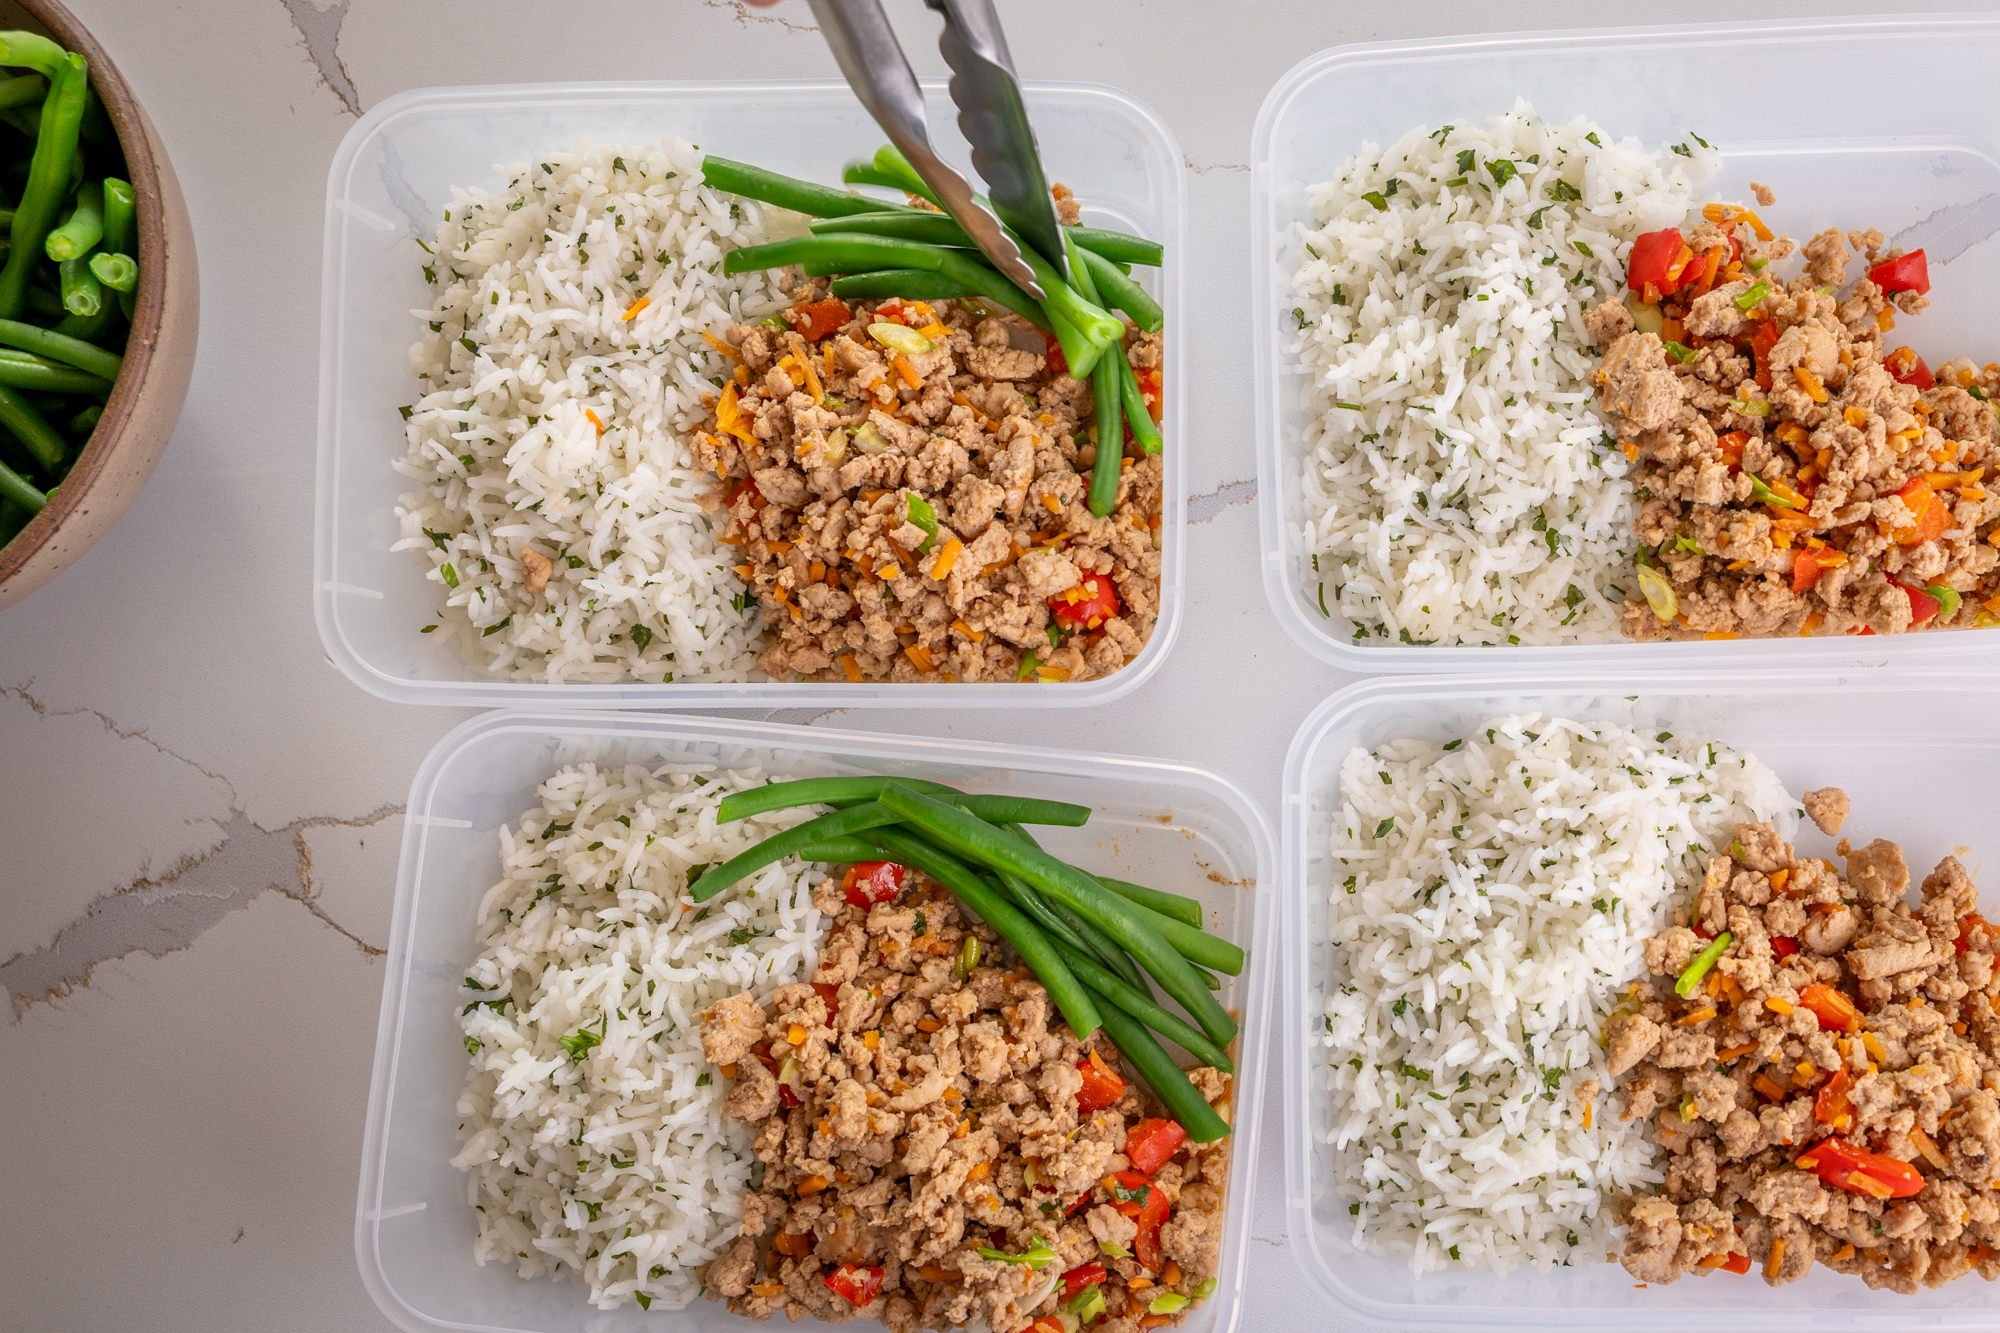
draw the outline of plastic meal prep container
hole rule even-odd
[[[1037,829],[1037,836],[1055,855],[1202,900],[1210,929],[1249,951],[1244,975],[1225,981],[1220,998],[1239,1018],[1233,1148],[1216,1294],[1184,1324],[1191,1333],[1230,1333],[1242,1310],[1276,946],[1275,847],[1264,813],[1237,785],[1212,770],[1161,761],[974,742],[907,738],[725,719],[600,713],[492,712],[461,725],[438,743],[417,772],[408,802],[363,1147],[354,1243],[361,1276],[379,1309],[408,1333],[450,1329],[492,1333],[615,1333],[619,1330],[748,1330],[754,1324],[702,1299],[683,1312],[597,1311],[569,1281],[521,1280],[507,1267],[473,1261],[475,1226],[464,1173],[451,1166],[466,1059],[457,1019],[464,968],[475,955],[477,903],[499,874],[498,828],[536,804],[536,785],[564,764],[704,761],[786,775],[895,774],[951,782],[973,791],[1031,795],[1090,804],[1095,814],[1086,827]]]
[[[1183,156],[1174,135],[1152,110],[1123,91],[1097,85],[1030,83],[1024,89],[1049,178],[1075,188],[1086,224],[1127,230],[1164,243],[1165,267],[1133,270],[1165,308],[1163,561],[1158,621],[1144,651],[1119,673],[1091,681],[1039,685],[786,682],[550,685],[493,678],[465,663],[449,645],[417,631],[435,615],[436,588],[412,553],[388,549],[399,538],[396,499],[414,485],[390,466],[404,454],[400,407],[418,392],[406,358],[429,300],[415,236],[431,238],[453,187],[494,189],[505,183],[496,170],[552,145],[678,137],[725,156],[835,186],[845,161],[872,154],[885,137],[843,82],[740,81],[498,86],[420,89],[388,98],[348,131],[330,169],[325,213],[313,585],[315,616],[327,654],[358,686],[392,701],[489,707],[937,706],[1081,706],[1105,703],[1132,691],[1157,669],[1179,632],[1185,581],[1185,338],[1181,334],[1186,197]],[[924,83],[933,141],[948,161],[970,162],[944,82]]]
[[[1974,1277],[1910,1296],[1871,1291],[1859,1280],[1819,1267],[1800,1283],[1773,1290],[1757,1275],[1712,1274],[1639,1289],[1620,1265],[1509,1274],[1434,1272],[1417,1277],[1398,1259],[1358,1251],[1351,1243],[1351,1220],[1334,1191],[1327,1099],[1321,1073],[1330,1054],[1309,1032],[1323,1011],[1329,959],[1327,903],[1333,884],[1330,838],[1339,807],[1338,768],[1348,751],[1408,736],[1446,741],[1494,714],[1533,711],[1722,741],[1769,764],[1794,797],[1813,786],[1840,785],[1854,801],[1844,833],[1860,842],[1880,835],[1903,845],[1916,879],[1947,854],[1959,855],[1974,875],[2000,867],[2000,846],[1990,813],[2000,806],[2000,707],[1990,684],[1972,675],[1904,676],[1827,671],[1686,678],[1684,674],[1593,675],[1514,680],[1447,678],[1370,681],[1340,691],[1315,710],[1297,731],[1285,765],[1282,830],[1285,958],[1282,986],[1286,1207],[1294,1256],[1317,1289],[1348,1312],[1381,1324],[1415,1328],[1687,1330],[1691,1328],[1855,1330],[1993,1328],[2000,1320],[2000,1289]],[[1801,819],[1800,848],[1807,855],[1832,855],[1832,840]]]
[[[1900,320],[1892,340],[1906,339],[1933,364],[1959,354],[1983,363],[2000,355],[1990,311],[2000,278],[2000,103],[1986,94],[2000,65],[2000,19],[1969,15],[1723,24],[1484,36],[1348,46],[1322,51],[1292,68],[1266,96],[1252,143],[1252,284],[1260,525],[1266,593],[1278,618],[1307,652],[1346,669],[1371,673],[1467,671],[1512,673],[1698,666],[1703,669],[1842,665],[1864,656],[1860,645],[1844,638],[1518,647],[1359,645],[1339,611],[1322,616],[1302,537],[1303,387],[1285,326],[1299,243],[1294,224],[1310,217],[1307,192],[1368,140],[1385,147],[1419,125],[1482,123],[1524,98],[1551,124],[1582,116],[1659,149],[1698,133],[1722,152],[1721,170],[1698,192],[1749,202],[1752,179],[1772,186],[1778,203],[1760,213],[1773,228],[1802,240],[1827,227],[1878,228],[1897,245],[1927,248],[1934,283],[1929,310]],[[1869,638],[1865,659],[1905,664],[2000,649],[1996,636],[1936,632]],[[1854,74],[1905,70],[1890,96],[1854,96]]]

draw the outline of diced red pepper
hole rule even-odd
[[[1676,227],[1640,235],[1634,242],[1628,264],[1628,287],[1638,292],[1649,284],[1663,294],[1674,290],[1667,275],[1679,257],[1684,244],[1683,237]]]
[[[1886,292],[1911,291],[1921,295],[1930,290],[1925,251],[1920,248],[1874,266],[1868,270],[1868,277]]]
[[[1832,1138],[1821,1142],[1796,1159],[1796,1166],[1814,1171],[1827,1184],[1884,1199],[1908,1198],[1917,1194],[1925,1187],[1925,1179],[1911,1163],[1855,1147],[1842,1139]]]
[[[1819,1090],[1815,1098],[1814,1117],[1817,1122],[1842,1131],[1851,1123],[1851,1104],[1847,1095],[1852,1083],[1848,1070],[1843,1067]]]
[[[1769,939],[1774,955],[1780,960],[1786,959],[1798,953],[1800,945],[1791,937],[1773,936]]]
[[[1920,625],[1935,617],[1941,609],[1939,601],[1926,590],[1893,578],[1890,581],[1903,591],[1911,605],[1911,625]]]
[[[1064,1333],[1064,1327],[1060,1319],[1055,1316],[1044,1316],[1037,1319],[1025,1329],[1022,1333]]]
[[[844,1263],[823,1279],[824,1283],[836,1294],[858,1308],[868,1305],[880,1291],[884,1277],[884,1268]]]
[[[1136,1123],[1128,1130],[1124,1151],[1133,1168],[1149,1176],[1156,1174],[1187,1139],[1187,1131],[1174,1120],[1146,1119]]]
[[[1061,1297],[1065,1302],[1084,1288],[1105,1282],[1108,1272],[1102,1263],[1093,1261],[1069,1270],[1062,1275],[1061,1282],[1062,1286]]]
[[[868,908],[891,900],[902,890],[906,873],[904,866],[884,861],[854,863],[850,866],[841,883],[846,902],[853,906]]]
[[[1045,355],[1049,374],[1053,377],[1068,375],[1068,363],[1057,339],[1052,335],[1045,335],[1046,342]]]
[[[1143,1193],[1143,1200],[1120,1199],[1113,1207],[1135,1221],[1138,1228],[1133,1247],[1134,1256],[1143,1267],[1158,1272],[1162,1267],[1159,1236],[1160,1227],[1169,1219],[1170,1207],[1164,1193],[1145,1176],[1135,1171],[1126,1170],[1115,1174],[1112,1179],[1122,1192],[1134,1194]]]
[[[851,311],[844,302],[837,298],[830,297],[820,301],[799,305],[792,308],[790,318],[794,329],[806,342],[815,342],[829,336],[851,320]]]
[[[1984,926],[1988,924],[1980,914],[1975,912],[1958,919],[1958,933],[1955,939],[1954,948],[1955,954],[1963,956],[1969,949],[1969,935],[1974,926]]]
[[[1739,1275],[1747,1274],[1751,1267],[1751,1261],[1748,1255],[1731,1251],[1724,1263],[1718,1266],[1721,1270]]]
[[[1728,432],[1718,437],[1717,442],[1719,451],[1728,463],[1730,472],[1740,471],[1743,455],[1748,442],[1748,432],[1739,430]]]
[[[1818,561],[1818,551],[1812,548],[1802,548],[1795,555],[1793,569],[1792,588],[1795,593],[1802,593],[1812,590],[1824,568]]]
[[[1916,546],[1928,541],[1935,541],[1949,527],[1950,515],[1925,478],[1917,476],[1896,493],[1915,517],[1911,526],[1897,529],[1890,534],[1893,541],[1904,546]]]
[[[1078,1113],[1088,1114],[1114,1105],[1124,1094],[1127,1082],[1101,1058],[1093,1048],[1086,1058],[1077,1063],[1083,1077],[1083,1085],[1076,1097]]]
[[[1135,370],[1135,379],[1148,406],[1149,412],[1156,424],[1161,421],[1163,412],[1163,375],[1159,365]]]
[[[1859,1030],[1863,1022],[1861,1012],[1846,995],[1822,983],[1813,983],[1800,992],[1800,1001],[1815,1015],[1822,1029],[1852,1033]]]
[[[732,507],[738,499],[748,494],[753,509],[761,509],[766,502],[753,481],[747,478],[738,478],[731,482],[724,494],[724,507]]]
[[[802,1104],[789,1085],[781,1082],[779,1086],[779,1098],[782,1106],[788,1109],[797,1107]]]
[[[871,317],[874,320],[901,323],[907,323],[905,313],[900,301],[893,299],[877,308]]]
[[[1896,381],[1925,390],[1935,387],[1935,377],[1921,356],[1905,345],[1884,358],[1884,367]]]
[[[1048,597],[1048,603],[1057,621],[1066,629],[1097,629],[1106,620],[1119,615],[1120,604],[1115,586],[1109,574],[1089,573],[1074,587]]]
[[[1771,390],[1773,381],[1769,355],[1781,335],[1775,320],[1765,320],[1758,325],[1751,339],[1754,362],[1754,381],[1767,392]]]

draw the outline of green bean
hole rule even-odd
[[[1163,437],[1140,388],[1128,357],[1122,355],[1117,358],[1121,395],[1124,401],[1126,419],[1141,450],[1147,454],[1159,454],[1163,447]]]
[[[1183,957],[1192,963],[1233,976],[1240,975],[1245,961],[1245,953],[1239,946],[1201,929],[1190,927],[1183,921],[1154,911],[1149,907],[1135,902],[1129,906],[1152,924]]]
[[[850,162],[843,168],[842,177],[843,183],[857,185],[870,185],[895,189],[907,192],[906,188],[895,175],[878,169],[869,159],[857,159]]]
[[[1095,1033],[1102,1019],[1088,989],[1078,981],[1054,946],[1018,909],[980,880],[970,866],[904,830],[879,827],[869,835],[892,859],[920,870],[952,891],[1009,943],[1039,979],[1079,1040]]]
[[[122,357],[84,341],[19,321],[0,319],[0,345],[14,347],[70,365],[107,379],[115,379],[122,366]]]
[[[1065,960],[1077,977],[1112,1005],[1185,1049],[1205,1064],[1229,1073],[1234,1073],[1234,1065],[1226,1053],[1195,1027],[1163,1007],[1142,988],[1134,986],[1106,970],[1092,958],[1068,953]]]
[[[1104,311],[1095,303],[1082,297],[1074,287],[1064,281],[1051,264],[1029,244],[1020,241],[1017,246],[1023,260],[1031,270],[1045,294],[1043,303],[1052,317],[1059,316],[1070,321],[1084,341],[1099,349],[1124,336],[1124,324]]]
[[[102,181],[85,183],[77,192],[74,205],[68,217],[47,235],[44,246],[48,258],[59,262],[84,256],[97,247],[104,234],[104,189]]]
[[[103,237],[101,248],[107,252],[136,257],[139,253],[136,226],[136,203],[131,185],[124,180],[108,177],[103,182]]]
[[[52,333],[91,345],[101,346],[114,340],[119,332],[120,304],[130,304],[131,297],[121,294],[119,302],[103,301],[96,313],[88,316],[67,313]]]
[[[882,791],[892,783],[899,783],[913,790],[957,796],[963,794],[957,788],[917,778],[874,776],[832,776],[775,782],[729,794],[718,804],[717,823],[727,823],[752,815],[807,805],[830,804],[843,801],[866,802],[878,799]]]
[[[26,358],[17,353],[0,354],[0,386],[58,393],[104,395],[112,390],[111,382],[67,366],[55,365],[38,358]]]
[[[857,214],[816,220],[809,224],[811,232],[818,235],[841,233],[862,233],[956,248],[970,248],[973,242],[958,221],[947,213],[917,210]]]
[[[1096,228],[1072,227],[1066,230],[1076,243],[1107,259],[1156,267],[1162,265],[1164,258],[1164,246],[1126,233]]]
[[[813,234],[734,250],[724,258],[724,273],[734,274],[810,262],[833,266],[833,271],[867,272],[884,268],[912,268],[939,271],[944,248],[857,233]]]
[[[941,273],[915,269],[885,269],[867,273],[836,276],[830,286],[832,295],[844,300],[900,297],[914,300],[970,299],[979,295],[969,287]]]
[[[1016,878],[1000,872],[993,882],[1006,898],[1048,935],[1057,945],[1085,955],[1093,953],[1087,943],[1060,917],[1053,912],[1049,900]]]
[[[0,494],[0,548],[4,548],[31,519],[32,515]]]
[[[717,189],[816,217],[880,211],[898,206],[850,192],[838,190],[774,173],[743,163],[710,155],[704,158],[702,170],[705,183]]]
[[[45,96],[49,85],[47,79],[37,73],[28,73],[0,81],[0,107],[10,108],[39,103]]]
[[[43,36],[23,31],[0,32],[0,65],[28,68],[41,75],[53,86],[67,66],[69,54],[63,47]]]
[[[1070,910],[1059,901],[1042,894],[1031,885],[1006,871],[996,871],[999,879],[1023,910],[1040,922],[1058,942],[1093,958],[1122,975],[1129,972],[1135,984],[1141,979],[1129,958],[1099,930],[1086,919]]]
[[[60,261],[58,266],[63,304],[70,314],[83,317],[95,316],[105,304],[103,287],[88,266],[87,259],[79,257]]]
[[[1095,409],[1096,453],[1088,496],[1088,507],[1096,517],[1106,517],[1116,505],[1123,460],[1123,399],[1114,362],[1123,357],[1122,340],[1115,351],[1108,344],[1101,352],[1090,374]],[[1084,299],[1095,303],[1098,297],[1093,274],[1077,257],[1078,249],[1074,242],[1064,237],[1074,276]]]
[[[877,860],[877,849],[858,834],[843,837],[829,838],[798,849],[796,853],[801,860],[843,864]]]
[[[948,849],[994,868],[1008,870],[1070,907],[1105,930],[1188,1011],[1215,1042],[1225,1045],[1234,1036],[1238,1025],[1207,990],[1191,966],[1135,906],[1103,889],[1084,873],[950,805],[898,785],[889,786],[880,801]]]
[[[0,461],[0,496],[32,514],[39,513],[46,503],[46,496],[18,473]]]
[[[103,404],[92,404],[81,411],[66,424],[66,430],[72,435],[81,435],[88,437],[94,430],[103,415]]]
[[[1044,897],[1018,877],[1003,871],[1001,877],[1042,901],[1088,948],[1102,963],[1133,986],[1144,988],[1144,976],[1123,949],[1100,928],[1059,900]],[[1022,842],[1039,850],[1041,845],[1019,821],[1005,821],[998,824],[1001,829]]]
[[[41,412],[15,389],[0,386],[0,422],[35,458],[37,462],[53,476],[59,476],[68,451],[67,443]]]
[[[35,282],[29,288],[26,313],[60,319],[67,314],[58,292],[51,288],[41,285],[39,273]]]
[[[911,163],[894,145],[886,144],[877,150],[873,162],[874,171],[885,179],[876,183],[892,186],[923,198],[940,208],[944,208],[934,190],[916,171]]]
[[[1180,1124],[1194,1142],[1211,1142],[1226,1136],[1231,1130],[1141,1022],[1113,1006],[1107,1006],[1102,1015],[1105,1033],[1148,1084],[1175,1121]]]
[[[1101,299],[1100,304],[1123,310],[1141,328],[1150,333],[1158,333],[1164,326],[1164,316],[1161,307],[1134,281],[1120,272],[1115,264],[1090,250],[1076,245],[1072,237],[1071,244],[1074,265],[1079,258],[1082,267],[1089,272]]]
[[[977,296],[1003,306],[1018,314],[1046,332],[1052,330],[1052,316],[1047,310],[1008,278],[969,254],[954,250],[945,250],[938,271],[972,289]]]
[[[13,320],[21,313],[35,262],[42,257],[44,240],[70,188],[70,176],[77,163],[77,138],[88,84],[86,63],[81,55],[68,54],[53,77],[37,137],[28,178],[10,231],[11,247],[5,267],[0,270],[0,319]],[[11,35],[0,43],[0,63],[11,63],[8,54],[17,44]]]
[[[1195,899],[1100,875],[1093,876],[1100,885],[1126,899],[1147,907],[1162,915],[1179,920],[1196,929],[1203,929],[1203,905]]]
[[[697,902],[704,901],[753,872],[797,852],[801,848],[811,846],[831,838],[842,837],[896,821],[899,815],[878,803],[872,803],[820,816],[764,839],[727,861],[712,867],[688,888],[688,895]]]
[[[1087,342],[1071,323],[1053,311],[1049,311],[1048,316],[1071,378],[1087,381],[1102,348]]]
[[[131,293],[136,287],[138,268],[136,261],[126,254],[101,252],[88,256],[88,269],[105,287],[120,293]]]

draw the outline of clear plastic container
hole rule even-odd
[[[1260,524],[1266,593],[1280,622],[1309,653],[1346,669],[1368,673],[1466,671],[1517,673],[1670,666],[1730,670],[1773,665],[1831,667],[1862,660],[1908,663],[2000,650],[2000,636],[1950,632],[1847,640],[1843,638],[1485,648],[1356,643],[1345,617],[1321,615],[1302,544],[1302,432],[1308,423],[1284,325],[1299,243],[1294,225],[1309,216],[1307,192],[1367,140],[1386,146],[1417,126],[1485,120],[1525,98],[1551,123],[1586,115],[1614,133],[1659,146],[1696,132],[1722,151],[1721,172],[1704,189],[1746,201],[1752,179],[1771,185],[1779,202],[1762,216],[1801,241],[1827,226],[1879,229],[1902,245],[1928,248],[1934,283],[1931,308],[1896,328],[1932,364],[1956,354],[1984,362],[2000,354],[1989,311],[2000,277],[1994,200],[2000,189],[2000,104],[1983,93],[2000,64],[2000,19],[1969,15],[1754,23],[1497,35],[1349,46],[1320,52],[1292,68],[1265,98],[1253,134],[1251,257]],[[1856,97],[1844,70],[1922,70],[1898,82],[1894,96]]]
[[[1770,764],[1794,794],[1823,785],[1840,785],[1854,801],[1845,832],[1859,840],[1880,836],[1900,842],[1919,877],[1947,853],[1961,856],[1977,876],[1982,857],[2000,857],[1990,812],[2000,805],[2000,714],[1990,685],[1971,674],[1905,677],[1829,671],[1713,677],[1691,682],[1681,673],[1530,679],[1380,679],[1343,689],[1309,715],[1295,736],[1285,764],[1281,839],[1284,893],[1282,1010],[1286,1208],[1293,1255],[1314,1286],[1348,1312],[1381,1324],[1428,1329],[1621,1328],[1683,1332],[1691,1328],[1882,1330],[1922,1327],[1992,1329],[1998,1297],[1989,1283],[1963,1280],[1913,1296],[1871,1291],[1859,1280],[1819,1268],[1799,1283],[1773,1290],[1757,1276],[1714,1275],[1637,1289],[1621,1265],[1495,1275],[1436,1272],[1417,1277],[1399,1260],[1358,1251],[1351,1242],[1351,1220],[1332,1189],[1338,1155],[1327,1142],[1328,1104],[1321,1072],[1327,1055],[1307,1029],[1324,1010],[1332,827],[1339,807],[1338,768],[1348,751],[1406,737],[1444,740],[1497,713],[1533,711],[1721,740]],[[1832,855],[1832,842],[1803,821],[1799,845],[1807,855]]]
[[[1242,1310],[1276,948],[1275,847],[1263,810],[1229,779],[1208,769],[1160,761],[961,741],[897,737],[725,719],[621,714],[494,712],[477,717],[444,736],[419,768],[409,795],[363,1146],[355,1238],[360,1275],[379,1308],[402,1330],[496,1333],[613,1333],[617,1330],[749,1330],[753,1324],[703,1300],[682,1312],[598,1311],[569,1282],[523,1281],[505,1267],[473,1262],[474,1223],[464,1174],[451,1166],[466,1059],[456,1018],[464,967],[473,957],[476,904],[499,870],[497,828],[534,805],[537,784],[562,764],[577,762],[660,764],[676,758],[704,759],[786,775],[893,774],[950,782],[974,791],[1023,794],[1088,803],[1095,813],[1086,828],[1037,830],[1054,855],[1202,900],[1211,930],[1248,949],[1247,969],[1219,997],[1240,1019],[1234,1147],[1217,1292],[1185,1325],[1191,1333],[1230,1333]]]
[[[389,551],[399,535],[393,508],[410,483],[390,467],[405,447],[397,406],[411,400],[406,351],[420,329],[413,313],[429,303],[413,236],[431,236],[453,185],[492,188],[497,168],[550,145],[676,137],[775,171],[834,184],[845,161],[872,153],[884,136],[843,82],[748,82],[533,85],[420,89],[385,99],[349,129],[330,169],[325,215],[313,587],[315,616],[327,654],[358,686],[392,701],[489,707],[966,706],[1081,706],[1105,703],[1135,689],[1157,669],[1179,632],[1185,581],[1185,339],[1181,329],[1186,197],[1183,155],[1171,131],[1151,109],[1121,90],[1082,84],[1029,84],[1024,88],[1049,177],[1077,189],[1086,223],[1132,231],[1164,242],[1165,267],[1135,270],[1166,311],[1164,547],[1158,622],[1145,650],[1121,672],[1093,681],[1042,685],[837,683],[540,684],[494,679],[468,665],[447,645],[416,632],[434,612],[434,588],[411,553]],[[949,160],[970,161],[944,83],[924,83],[934,142]]]

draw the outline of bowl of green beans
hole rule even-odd
[[[49,582],[108,531],[143,487],[162,454],[181,410],[192,373],[198,315],[198,286],[191,222],[167,155],[142,108],[104,50],[66,9],[51,0],[22,0],[0,13],[0,610]]]

